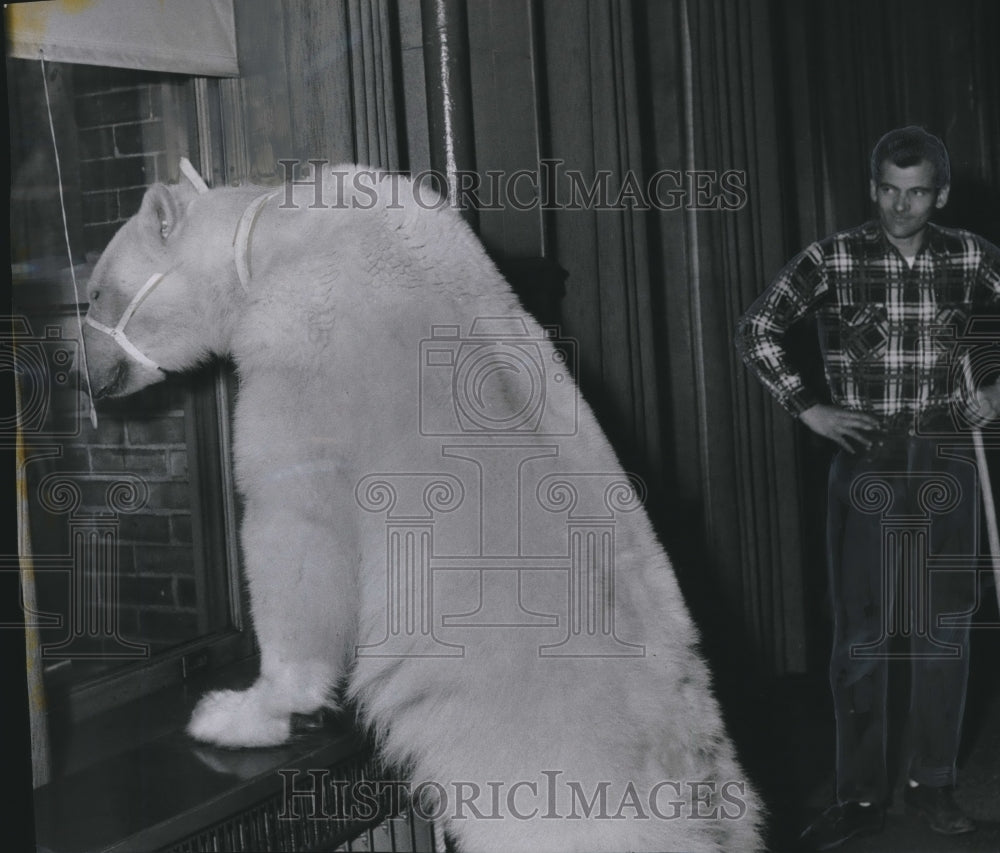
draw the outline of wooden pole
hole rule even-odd
[[[20,419],[21,409],[21,396],[20,385],[15,375],[15,401],[17,416],[16,449],[16,472],[19,570],[23,612],[25,621],[25,634],[30,733],[33,776],[33,784],[35,788],[45,784],[50,780],[51,771],[50,748],[47,725],[46,704],[42,666],[39,630],[32,622],[32,615],[38,612],[35,590],[29,519],[26,462],[26,453]]]

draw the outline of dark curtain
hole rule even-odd
[[[723,658],[759,665],[770,671],[801,670],[805,665],[804,547],[795,424],[773,404],[738,362],[731,339],[735,320],[786,258],[792,214],[783,197],[789,190],[777,100],[774,38],[770,7],[764,3],[735,4],[720,2],[643,3],[638,6],[639,58],[644,96],[644,170],[681,169],[686,175],[685,206],[652,215],[650,241],[659,343],[662,404],[666,412],[665,477],[671,484],[660,520],[709,645],[719,643]],[[724,172],[744,182],[745,202],[730,210],[714,208]],[[694,181],[703,181],[710,191],[700,198]]]
[[[659,285],[651,276],[647,215],[626,205],[584,205],[579,209],[556,209],[548,220],[549,250],[569,275],[560,313],[565,332],[579,341],[580,385],[615,445],[626,467],[641,475],[654,496],[662,490],[663,456],[668,430],[660,421],[657,339],[662,333],[653,304]],[[636,62],[636,23],[631,5],[608,0],[559,0],[539,3],[544,35],[543,74],[545,82],[544,155],[561,161],[566,172],[575,171],[587,186],[594,186],[602,172],[612,200],[631,174],[642,175],[642,106]]]

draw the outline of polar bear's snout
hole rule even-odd
[[[122,395],[121,389],[127,385],[128,365],[122,360],[117,363],[110,373],[106,374],[106,378],[94,383],[92,372],[90,385],[92,397],[95,401]]]
[[[164,372],[157,368],[150,370],[139,364],[133,362],[111,337],[85,325],[84,330],[85,354],[77,360],[76,368],[81,375],[86,370],[91,398],[95,401],[125,396],[165,376]],[[156,377],[143,377],[143,373],[156,373]]]
[[[77,368],[81,374],[86,370],[88,377],[91,396],[95,400],[114,396],[116,389],[122,387],[126,384],[128,369],[127,363],[115,344],[110,338],[85,325],[83,331],[85,355],[77,360]]]

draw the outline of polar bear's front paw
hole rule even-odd
[[[263,705],[259,692],[251,688],[244,691],[218,691],[210,693],[203,697],[195,708],[186,731],[198,740],[226,747],[253,747],[278,745],[287,741],[290,735],[290,715],[269,713]]]

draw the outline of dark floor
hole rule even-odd
[[[897,771],[897,789],[887,813],[886,827],[879,835],[851,840],[836,849],[845,853],[962,853],[966,851],[1000,853],[1000,629],[983,629],[973,640],[972,667],[956,800],[979,825],[977,832],[963,836],[945,837],[934,834],[920,819],[905,814],[901,800],[902,773]],[[825,678],[784,679],[767,702],[773,710],[772,725],[780,768],[770,767],[764,786],[772,816],[769,850],[778,853],[797,851],[797,834],[834,799],[834,736],[832,707]],[[897,698],[906,691],[905,671],[893,675],[897,707],[906,705]],[[899,767],[899,760],[890,755],[890,767]],[[897,738],[895,752],[900,749]]]

